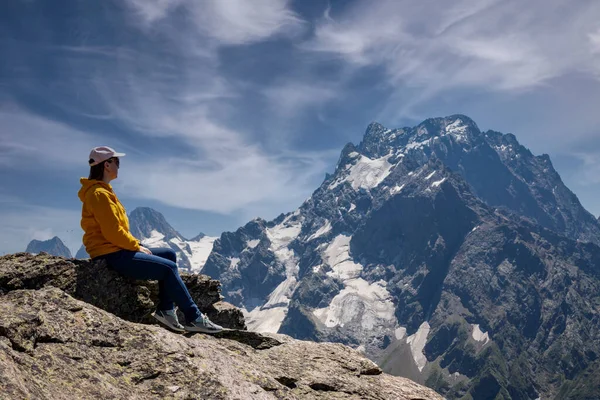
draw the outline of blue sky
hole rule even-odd
[[[0,6],[0,253],[22,251],[32,238],[47,239],[57,234],[75,252],[80,244],[79,177],[88,175],[87,158],[91,147],[105,144],[127,153],[113,187],[129,211],[138,206],[151,206],[164,214],[173,227],[189,238],[202,231],[213,236],[237,228],[256,216],[268,219],[297,208],[333,169],[342,148],[346,142],[359,142],[369,122],[377,121],[388,127],[412,126],[429,117],[463,113],[474,119],[480,128],[512,133],[535,154],[549,153],[558,172],[590,212],[600,215],[600,2],[547,0],[389,1],[180,0],[60,1],[6,0]]]

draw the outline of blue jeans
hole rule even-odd
[[[175,303],[183,313],[187,322],[193,321],[202,315],[189,293],[178,272],[175,252],[169,248],[151,248],[152,255],[128,250],[122,250],[98,257],[97,259],[105,259],[109,267],[123,275],[134,279],[145,280],[159,280],[159,299],[158,310],[172,310]]]

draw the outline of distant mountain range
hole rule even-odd
[[[169,225],[162,214],[150,208],[140,207],[132,211],[129,217],[130,221],[130,231],[136,237],[142,239],[143,246],[150,247],[171,247],[177,254],[179,267],[192,272],[199,272],[202,268],[212,249],[212,245],[216,238],[207,236],[201,233],[192,239],[185,238]]]
[[[141,241],[145,247],[170,247],[177,253],[179,268],[191,272],[199,272],[202,268],[212,249],[212,245],[216,238],[207,236],[202,233],[191,239],[186,239],[180,234],[167,222],[162,214],[150,208],[144,207],[135,208],[129,215],[130,230],[133,235]],[[44,251],[50,254],[71,258],[71,253],[57,236],[56,237],[50,240],[42,242],[35,240],[29,243],[26,251],[33,253]],[[81,259],[89,257],[83,244],[76,254],[75,258]]]
[[[270,221],[255,219],[234,232],[225,232],[218,238],[200,236],[188,241],[173,229],[158,212],[147,208],[134,209],[130,217],[132,232],[149,246],[169,246],[178,252],[181,268],[206,273],[222,282],[225,299],[243,309],[251,330],[285,333],[300,339],[341,342],[357,348],[379,363],[386,371],[422,382],[451,399],[600,399],[600,222],[582,207],[576,196],[565,186],[547,155],[535,156],[512,135],[480,130],[473,120],[463,115],[429,119],[414,127],[389,129],[375,122],[368,127],[360,145],[346,144],[334,171],[299,209]]]
[[[37,240],[32,240],[28,245],[25,252],[36,254],[42,252],[46,252],[46,253],[67,258],[73,258],[70,251],[59,238],[55,236],[51,239],[43,241]]]

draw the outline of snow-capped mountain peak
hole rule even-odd
[[[476,124],[463,114],[442,118],[431,118],[412,128],[389,129],[378,123],[370,123],[360,144],[347,144],[342,151],[335,170],[295,212],[282,215],[272,221],[254,220],[235,232],[224,232],[216,242],[203,271],[222,282],[226,299],[244,309],[250,329],[284,333],[303,339],[344,342],[380,361],[387,371],[421,380],[439,372],[449,387],[462,382],[477,391],[478,382],[488,382],[479,374],[494,365],[486,363],[492,350],[530,324],[537,330],[541,304],[552,303],[553,313],[560,309],[537,285],[556,272],[555,268],[571,263],[569,254],[596,249],[593,245],[564,253],[562,247],[548,244],[560,240],[567,246],[576,246],[576,240],[600,243],[600,223],[582,208],[574,195],[563,184],[547,156],[534,156],[511,135],[480,131]],[[533,377],[527,376],[527,393],[537,395]],[[526,298],[527,306],[511,303],[513,298]],[[510,308],[511,318],[496,319]],[[508,355],[502,360],[507,366],[514,361]],[[545,360],[545,352],[539,351],[537,360]],[[578,317],[577,325],[590,323]],[[564,344],[553,335],[557,347]]]
[[[216,238],[201,234],[190,240],[186,239],[169,224],[161,213],[151,208],[145,207],[138,207],[131,212],[129,217],[131,233],[141,241],[144,246],[149,247],[165,247],[173,249],[177,253],[178,264],[179,268],[186,269],[192,272],[200,272],[202,269],[212,249],[213,244]]]

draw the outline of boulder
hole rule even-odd
[[[93,262],[88,259],[80,260],[58,257],[43,253],[36,255],[25,253],[17,253],[0,257],[0,294],[21,289],[38,289],[51,286],[61,289],[76,298],[107,311],[127,321],[152,324],[156,322],[150,315],[155,309],[158,299],[158,283],[154,281],[138,281],[127,278],[109,268],[104,262]],[[197,274],[181,274],[182,279],[200,310],[222,326],[233,329],[246,329],[244,319],[241,310],[223,301],[220,292],[220,282],[205,275]]]

